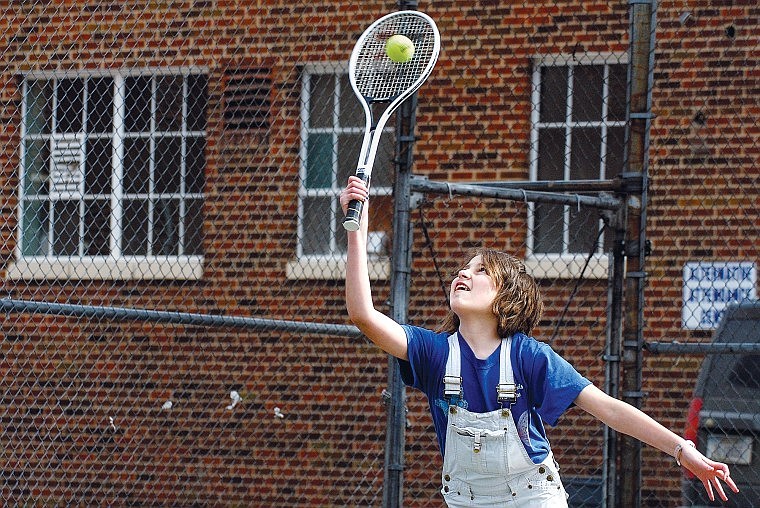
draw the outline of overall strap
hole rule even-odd
[[[517,387],[514,381],[514,378],[511,361],[511,351],[512,337],[502,339],[500,355],[500,372],[499,383],[496,388],[497,392],[497,401],[504,407],[505,404],[510,405],[515,403],[517,399]]]
[[[444,399],[451,405],[456,405],[456,401],[462,398],[461,355],[457,332],[448,337],[449,354],[447,359],[444,377]],[[502,406],[514,404],[518,396],[511,361],[511,351],[512,337],[502,339],[500,354],[500,366],[499,383],[496,387],[497,395],[497,400]]]
[[[449,353],[443,380],[444,384],[444,398],[450,405],[455,404],[457,400],[462,398],[461,358],[458,336],[456,332],[448,337]]]

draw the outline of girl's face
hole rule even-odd
[[[492,305],[497,292],[496,284],[491,276],[487,273],[481,256],[478,255],[471,259],[469,263],[459,270],[451,285],[450,293],[451,310],[461,318],[463,313],[471,312],[493,314]]]

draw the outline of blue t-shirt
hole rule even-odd
[[[555,426],[562,413],[571,406],[578,395],[590,382],[547,345],[518,332],[512,338],[511,362],[518,395],[517,401],[511,406],[511,412],[522,442],[534,463],[539,463],[546,458],[550,450],[543,423]],[[419,327],[403,325],[407,336],[409,361],[399,360],[401,375],[405,383],[424,392],[428,399],[441,454],[444,455],[448,412],[448,404],[443,395],[443,378],[448,357],[448,333],[438,333]],[[501,409],[496,397],[496,387],[499,381],[500,345],[487,359],[478,359],[464,339],[458,333],[461,355],[461,376],[463,380],[463,398],[456,403],[471,412],[483,413]]]

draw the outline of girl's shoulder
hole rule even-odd
[[[407,335],[407,339],[409,343],[418,342],[429,348],[448,348],[448,337],[452,334],[447,332],[439,332],[422,327],[406,324],[402,325]]]
[[[519,332],[512,335],[513,349],[521,353],[533,353],[546,350],[544,349],[552,349],[549,345],[534,338],[534,337],[526,335],[520,332]]]
[[[512,350],[513,357],[517,359],[518,363],[524,365],[532,365],[538,359],[544,360],[549,359],[553,359],[557,357],[557,353],[553,350],[549,344],[540,341],[531,336],[526,335],[518,332],[512,336],[513,343]]]
[[[405,329],[407,335],[413,334],[433,340],[446,340],[452,334],[448,332],[439,332],[434,330],[419,326],[408,324],[404,324],[400,325]]]

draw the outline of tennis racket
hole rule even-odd
[[[373,166],[382,130],[390,117],[400,104],[414,93],[430,75],[440,53],[440,34],[434,21],[426,14],[416,11],[399,11],[384,16],[370,25],[359,38],[351,54],[349,65],[349,77],[351,85],[365,112],[365,131],[359,157],[356,173],[369,186]],[[399,63],[393,61],[386,52],[386,43],[393,35],[402,35],[410,39],[414,46],[412,57],[408,61]],[[359,230],[363,201],[352,200],[349,204],[342,226],[348,231]],[[387,105],[376,122],[373,116],[373,108],[377,105]]]

